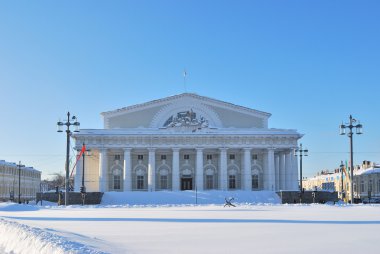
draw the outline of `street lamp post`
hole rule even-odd
[[[294,155],[297,156],[299,155],[300,157],[300,201],[302,204],[302,196],[303,192],[302,181],[302,157],[304,156],[308,156],[308,149],[304,149],[302,148],[302,144],[300,144],[300,147],[296,148],[294,151]]]
[[[58,128],[57,132],[63,132],[62,130],[62,126],[67,126],[66,133],[67,137],[66,156],[66,169],[65,188],[65,205],[66,207],[69,203],[69,165],[70,145],[70,134],[71,136],[70,126],[74,125],[75,129],[74,132],[79,132],[79,128],[80,124],[77,120],[77,117],[75,116],[70,117],[70,112],[68,112],[67,115],[67,122],[60,122],[62,121],[57,122],[57,126]]]
[[[358,121],[351,116],[350,114],[349,119],[349,123],[345,124],[342,123],[340,126],[340,135],[345,135],[346,133],[346,128],[350,129],[347,135],[350,139],[350,179],[351,177],[350,186],[350,201],[352,205],[354,200],[353,179],[353,171],[354,167],[353,158],[353,134],[354,134],[352,130],[354,128],[356,128],[356,134],[358,135],[362,134],[362,124],[359,123],[355,125],[355,123]]]
[[[18,203],[21,204],[21,167],[25,167],[25,165],[22,165],[20,160],[18,166],[17,164],[18,169],[19,179],[18,190],[19,188],[18,193]]]

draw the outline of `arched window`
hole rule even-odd
[[[216,189],[216,173],[217,173],[216,169],[213,165],[209,164],[211,165],[207,165],[204,171],[205,177],[205,189]]]
[[[260,165],[256,164],[252,166],[251,175],[252,173],[252,190],[260,190],[262,187],[262,169]]]
[[[169,174],[169,170],[167,168],[163,168],[159,170],[159,188],[163,190],[168,189],[169,187],[169,180],[168,178]]]
[[[146,190],[147,188],[147,178],[146,176],[147,170],[145,166],[146,165],[140,165],[134,170],[135,180],[135,188],[138,190]]]

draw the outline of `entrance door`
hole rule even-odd
[[[192,178],[181,178],[181,190],[192,190]]]

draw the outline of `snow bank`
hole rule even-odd
[[[226,199],[234,198],[233,203],[264,204],[264,203],[277,204],[281,203],[280,199],[276,193],[271,191],[254,191],[256,192],[249,191],[204,191],[200,192],[190,191],[167,191],[145,192],[134,191],[132,192],[108,192],[104,193],[101,204],[102,205],[162,205],[203,204],[224,204]]]
[[[5,203],[0,203],[0,211],[16,211],[35,211],[39,210],[39,207],[34,205],[25,204],[21,204],[9,202],[3,202]]]
[[[82,244],[68,240],[64,237],[56,235],[38,228],[31,227],[21,224],[2,219],[0,219],[0,249],[1,253],[40,254],[60,254],[66,253],[100,254],[105,252],[97,251],[89,248]]]

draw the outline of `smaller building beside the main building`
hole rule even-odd
[[[19,187],[20,185],[21,200],[22,202],[32,200],[36,198],[36,194],[40,189],[41,176],[41,172],[37,170],[32,167],[21,167],[19,168],[17,164],[4,161],[5,160],[0,160],[0,200],[4,201],[13,200],[18,201],[19,193]]]
[[[355,167],[354,172],[354,198],[363,200],[369,197],[374,198],[380,198],[380,164],[372,163],[369,161],[363,161],[362,165]],[[329,191],[336,191],[339,193],[339,197],[342,198],[342,185],[346,197],[350,197],[350,181],[348,177],[338,169],[335,169],[333,173],[326,170],[319,172],[315,177],[309,178],[303,180],[303,185],[306,190]],[[343,175],[343,181],[341,180]]]

